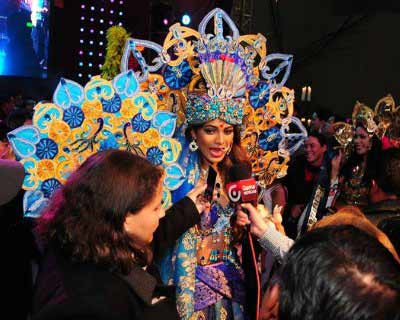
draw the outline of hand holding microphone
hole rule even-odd
[[[284,234],[285,234],[284,229],[281,223],[282,221],[281,213],[282,207],[277,205],[275,207],[272,215],[269,213],[263,214],[263,212],[267,210],[260,204],[256,209],[252,204],[246,203],[242,203],[238,208],[237,215],[237,219],[236,223],[241,226],[250,225],[250,232],[254,235],[259,238],[265,233],[267,229],[271,227]],[[248,214],[243,211],[245,208]]]

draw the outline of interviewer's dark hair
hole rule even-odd
[[[63,187],[57,191],[40,221],[37,230],[40,236],[48,245],[52,245],[67,257],[78,262],[89,262],[127,274],[133,265],[132,252],[140,253],[142,248],[132,248],[132,241],[124,231],[124,221],[129,212],[134,214],[143,208],[153,199],[162,177],[163,171],[143,158],[125,151],[115,150],[107,150],[93,155],[86,160],[69,178]]]
[[[280,277],[279,319],[283,320],[338,319],[345,320],[400,319],[400,267],[391,254],[378,240],[361,230],[349,225],[342,225],[314,229],[305,234],[301,239],[296,242],[287,255],[283,264]]]

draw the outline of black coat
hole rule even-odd
[[[75,264],[53,251],[48,253],[42,261],[37,280],[33,302],[33,320],[56,319],[117,319],[121,320],[148,319],[178,319],[175,298],[175,287],[163,285],[159,279],[157,269],[152,266],[148,267],[146,271],[139,266],[135,267],[127,277],[91,264]],[[189,228],[199,222],[200,218],[196,208],[191,200],[185,197],[168,211],[165,217],[160,220],[160,224],[154,236],[154,246],[155,254],[162,254],[163,250],[174,245],[175,241]]]

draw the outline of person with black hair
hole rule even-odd
[[[353,140],[354,148],[352,152],[341,170],[340,177],[341,182],[340,191],[340,195],[338,199],[338,206],[345,205],[354,205],[363,209],[368,205],[368,196],[372,179],[376,176],[378,168],[380,164],[380,157],[382,150],[382,144],[375,134],[369,132],[367,127],[360,121],[355,124],[355,132]]]
[[[283,219],[283,223],[286,232],[290,238],[295,239],[298,233],[298,220],[311,200],[313,192],[317,183],[320,179],[321,170],[324,166],[324,175],[327,175],[326,180],[325,192],[329,193],[329,184],[331,180],[335,180],[338,174],[338,157],[334,157],[331,164],[327,156],[328,142],[325,136],[318,132],[311,131],[304,145],[305,155],[297,158],[289,165],[288,174],[282,181],[287,190],[288,198],[287,204],[284,210]]]
[[[285,258],[279,273],[278,281],[270,286],[267,292],[269,297],[264,307],[261,319],[283,319],[287,320],[314,319],[336,319],[347,320],[400,319],[400,266],[391,253],[374,237],[362,230],[350,225],[340,225],[317,228],[306,233],[292,246]]]
[[[369,192],[369,205],[365,207],[364,212],[373,222],[378,223],[383,218],[387,218],[390,216],[400,215],[400,149],[393,148],[385,150],[381,153],[379,167],[378,165],[375,177],[371,181],[371,186]]]
[[[88,158],[68,179],[52,198],[44,213],[41,217],[35,230],[41,245],[44,249],[33,297],[33,319],[159,319],[178,319],[175,301],[174,287],[162,284],[158,270],[152,263],[153,258],[163,254],[186,230],[200,221],[199,212],[204,210],[208,203],[202,200],[200,195],[205,189],[205,185],[199,185],[180,201],[176,203],[165,213],[162,204],[163,169],[152,164],[144,158],[123,150],[107,150],[96,153]]]

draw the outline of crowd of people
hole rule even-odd
[[[32,314],[38,319],[76,319],[87,314],[96,319],[153,319],[162,316],[170,319],[187,318],[183,312],[191,312],[192,319],[217,319],[222,313],[229,319],[304,319],[317,319],[322,315],[334,319],[355,319],[362,313],[365,319],[396,319],[400,313],[399,233],[400,213],[400,148],[383,149],[380,140],[368,133],[361,123],[355,124],[351,152],[346,155],[343,149],[328,157],[334,136],[311,128],[303,147],[291,160],[287,176],[273,183],[272,196],[263,204],[264,210],[275,209],[269,220],[250,204],[231,206],[225,186],[229,181],[228,169],[234,164],[247,162],[236,125],[218,118],[187,127],[186,137],[199,157],[200,174],[190,187],[177,196],[179,200],[165,213],[162,207],[161,169],[140,157],[124,151],[104,151],[95,154],[84,162],[53,197],[42,217],[36,220],[22,218],[23,169],[16,160],[6,136],[11,129],[31,123],[27,108],[16,107],[2,121],[2,181],[12,181],[13,186],[5,186],[1,208],[4,241],[12,239],[24,243],[20,248],[13,246],[4,251],[16,257],[14,250],[19,250],[17,264],[10,263],[8,273],[20,273],[19,283],[25,287],[24,304],[16,314]],[[317,217],[318,222],[302,232],[303,220],[319,183],[329,190]],[[214,196],[211,202],[203,197],[209,164],[217,173]],[[247,224],[259,247],[256,251],[261,265],[269,265],[270,270],[254,268],[246,228]],[[258,292],[256,273],[269,275]],[[188,283],[194,283],[192,305],[188,304]],[[257,311],[257,294],[263,299]]]
[[[129,72],[117,75],[111,84],[97,77],[96,86],[86,85],[83,99],[55,93],[54,104],[35,106],[17,96],[3,103],[0,173],[2,184],[0,207],[2,222],[2,252],[7,257],[3,277],[6,293],[6,313],[22,319],[175,319],[200,320],[322,319],[400,319],[400,260],[399,255],[400,205],[400,148],[383,146],[382,139],[388,135],[379,131],[379,117],[357,107],[351,123],[342,123],[339,131],[334,119],[323,121],[316,114],[301,148],[291,155],[286,175],[267,171],[270,184],[247,184],[247,190],[269,191],[257,200],[247,201],[232,194],[232,185],[241,180],[252,183],[255,163],[250,160],[248,146],[243,143],[244,126],[256,123],[257,115],[243,112],[245,90],[254,87],[254,63],[256,52],[265,58],[261,37],[244,49],[240,43],[223,37],[221,11],[216,9],[216,38],[220,53],[205,54],[216,46],[212,36],[199,39],[196,50],[177,48],[176,55],[200,54],[195,82],[202,77],[207,87],[191,85],[182,78],[191,77],[188,64],[168,69],[164,76],[166,84],[175,90],[168,101],[184,101],[184,109],[164,110],[164,102],[159,78],[150,84],[143,82],[152,93],[128,90],[135,77]],[[249,106],[262,113],[267,82],[257,79],[259,83]],[[289,91],[272,81],[267,84],[290,101]],[[277,132],[264,129],[253,134],[257,143],[263,135]],[[80,86],[63,81],[60,86],[73,86],[69,92],[80,92]],[[23,137],[15,129],[28,125]],[[282,124],[290,120],[293,111],[281,120]],[[190,90],[179,96],[176,89],[186,90],[189,85]],[[177,126],[179,111],[182,118],[181,126]],[[276,102],[268,91],[269,103]],[[31,216],[40,207],[40,216]],[[180,30],[174,30],[175,37],[181,35]],[[281,157],[289,155],[280,149]]]

